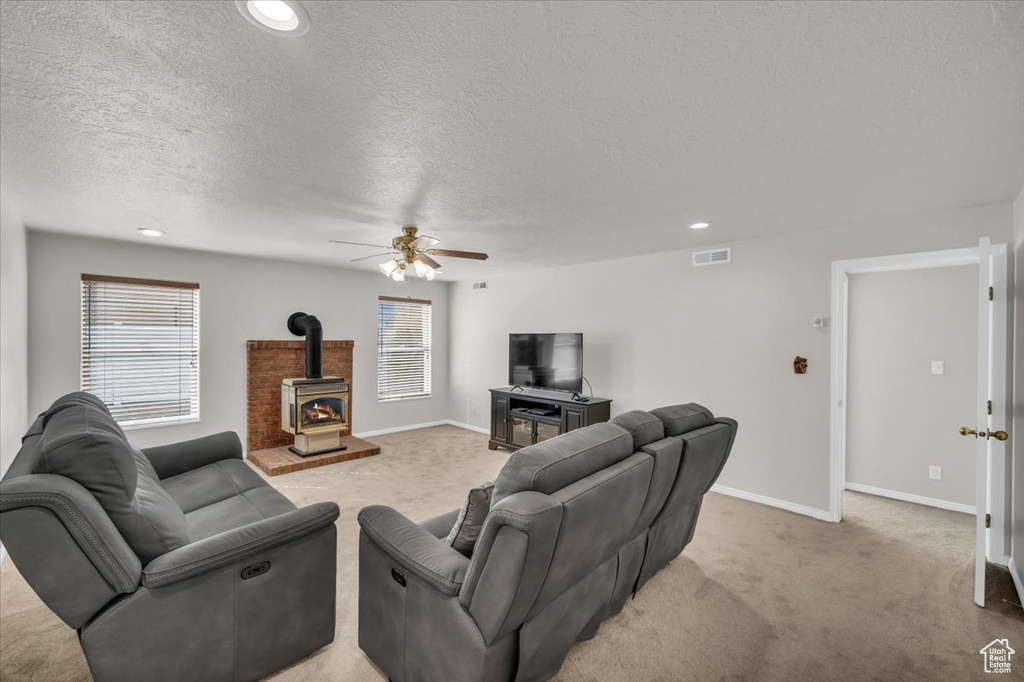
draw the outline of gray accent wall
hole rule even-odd
[[[831,264],[834,260],[975,246],[983,235],[1000,244],[1011,239],[1012,206],[1007,203],[882,220],[859,225],[733,243],[732,264],[692,268],[685,217],[678,218],[678,241],[666,242],[666,253],[489,277],[487,289],[473,289],[471,281],[452,284],[451,385],[450,418],[478,427],[488,426],[488,388],[507,384],[507,336],[511,332],[582,332],[584,336],[584,371],[598,396],[613,398],[612,413],[695,400],[720,414],[736,418],[741,423],[734,450],[718,484],[817,510],[828,510],[830,329],[812,329],[813,317],[830,316]],[[796,354],[810,359],[807,375],[794,375],[792,363]],[[624,223],[619,239],[628,242],[631,227]]]
[[[978,314],[978,267],[973,265],[851,275],[849,283],[846,482],[963,505],[975,506],[975,439],[961,437],[956,430],[963,425],[976,429]],[[929,479],[929,465],[942,467],[942,480]],[[943,374],[932,374],[932,360],[943,362]]]
[[[318,316],[323,325],[325,339],[354,339],[353,422],[355,434],[446,419],[448,403],[448,285],[443,282],[411,281],[402,286],[376,273],[171,248],[173,243],[111,241],[28,231],[29,296],[29,409],[35,415],[61,394],[80,389],[80,275],[84,273],[196,282],[201,286],[200,423],[128,431],[130,441],[142,448],[232,429],[245,437],[246,339],[298,339],[285,328],[288,315],[299,310]],[[432,397],[380,403],[376,399],[378,295],[407,296],[432,300]],[[316,298],[310,298],[309,291],[319,292]]]
[[[0,477],[5,472],[20,447],[20,439],[28,425],[27,388],[27,274],[25,229],[17,212],[0,190]]]

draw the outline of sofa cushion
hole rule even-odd
[[[267,482],[242,459],[226,459],[161,480],[161,485],[186,514],[251,490],[268,486]]]
[[[665,436],[677,436],[687,432],[713,424],[715,420],[713,414],[706,408],[696,403],[690,403],[672,406],[668,406],[652,410],[651,413],[662,421],[665,427]]]
[[[558,437],[519,450],[511,455],[497,477],[491,502],[492,506],[506,497],[522,491],[535,491],[549,494],[626,458],[633,452],[632,439],[627,431],[615,424],[604,422],[570,432]]]
[[[164,490],[145,456],[126,441],[120,428],[104,409],[86,400],[75,400],[73,396],[65,396],[56,411],[51,410],[39,444],[41,455],[36,465],[36,472],[63,475],[79,483],[93,495],[143,564],[167,552],[187,544],[191,541],[183,512]]]
[[[161,484],[170,496],[185,512],[186,523],[193,541],[197,541],[219,533],[297,509],[294,504],[272,487],[241,459],[226,459],[162,480]]]
[[[467,557],[471,557],[482,527],[490,508],[491,499],[494,485],[493,481],[488,481],[469,490],[466,501],[462,507],[455,522],[446,538],[446,543]]]
[[[638,410],[633,410],[617,416],[610,421],[626,430],[632,437],[634,450],[639,450],[645,446],[665,438],[665,427],[663,422],[656,416],[650,413]]]
[[[449,534],[462,510],[458,508],[426,520],[419,523],[420,526],[439,539],[445,539]]]
[[[251,490],[186,514],[190,534],[197,541],[233,529],[280,515],[296,509],[295,505],[273,488],[268,486]]]

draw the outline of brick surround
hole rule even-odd
[[[251,453],[260,450],[291,445],[294,437],[281,429],[281,381],[286,378],[305,376],[304,356],[305,342],[301,340],[248,340],[247,345],[247,450]],[[352,373],[352,361],[354,342],[350,340],[325,341],[323,343],[323,362],[325,375],[342,377],[351,383]],[[352,393],[350,389],[347,420],[350,428],[341,431],[343,436],[351,433],[352,417]]]

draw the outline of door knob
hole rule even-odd
[[[987,439],[994,438],[999,441],[1004,441],[1008,440],[1009,436],[1007,432],[1002,430],[994,431],[987,431],[983,429],[979,431],[965,427],[961,427],[959,430],[960,435],[965,436],[973,435],[976,437],[983,437]]]

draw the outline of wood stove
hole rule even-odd
[[[347,421],[349,393],[349,384],[339,377],[325,377],[318,379],[294,378],[284,379],[281,388],[281,428],[295,436],[295,444],[289,449],[302,457],[344,449],[340,444],[340,431],[348,426]]]
[[[322,328],[318,318],[298,311],[288,319],[288,328],[294,335],[305,336],[305,377],[283,379],[281,389],[281,428],[294,436],[294,445],[289,448],[294,453],[304,457],[323,454],[347,449],[340,443],[340,432],[347,428],[349,385],[343,377],[322,376]]]

